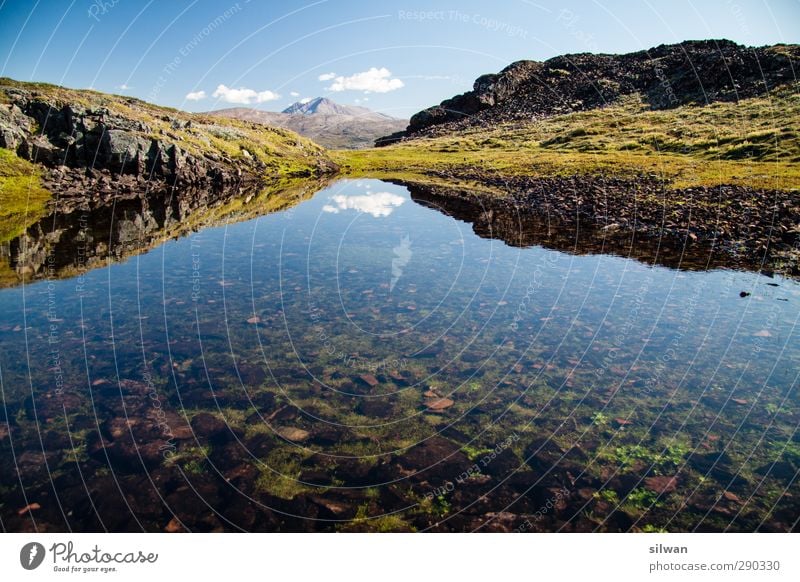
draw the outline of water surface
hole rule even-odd
[[[797,389],[799,285],[790,279],[731,268],[711,250],[566,225],[441,198],[422,187],[363,180],[338,182],[291,209],[205,229],[136,255],[154,245],[146,222],[129,213],[122,239],[118,215],[108,208],[95,236],[110,234],[99,268],[69,278],[84,238],[40,239],[42,280],[0,291],[0,369],[5,418],[0,426],[2,524],[6,530],[57,530],[466,531],[791,530],[800,515],[796,479],[799,462]]]

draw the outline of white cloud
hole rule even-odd
[[[300,103],[303,104],[309,103],[313,99],[310,97],[306,97],[299,100]]]
[[[332,80],[336,77],[336,73],[332,72],[328,73],[327,73],[319,75],[318,78],[319,81],[327,81]]]
[[[185,97],[186,100],[193,101],[197,101],[205,99],[207,95],[206,95],[205,91],[201,90],[200,91],[196,91],[188,93]]]
[[[237,104],[246,104],[261,103],[279,99],[280,95],[268,90],[259,92],[248,88],[243,87],[236,89],[230,88],[223,84],[219,84],[212,96],[228,103]]]
[[[117,86],[117,89],[125,91],[126,90],[130,90],[134,88],[130,86],[125,83],[121,84],[122,85]]]
[[[293,97],[297,97],[301,94],[295,91],[291,91],[293,92],[290,92],[290,96]]]
[[[345,210],[355,210],[362,213],[366,213],[376,218],[385,217],[389,216],[395,209],[403,204],[406,200],[405,198],[388,192],[378,192],[365,195],[348,196],[346,195],[335,195],[330,198],[335,205],[325,205],[322,209],[324,212],[335,213]]]
[[[335,78],[333,83],[326,89],[331,91],[338,92],[349,90],[363,91],[367,93],[371,92],[384,93],[404,87],[404,83],[399,79],[395,78],[391,78],[391,72],[384,67],[380,69],[373,67],[368,70],[363,72],[357,73],[349,77],[339,76]]]

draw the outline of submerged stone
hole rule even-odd
[[[311,434],[309,431],[295,427],[282,427],[277,430],[278,435],[289,441],[297,443],[304,442],[310,438]]]

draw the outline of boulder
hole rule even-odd
[[[131,132],[115,129],[105,131],[102,143],[102,152],[105,158],[104,163],[113,172],[139,174],[144,170],[144,156],[150,147],[150,140]]]

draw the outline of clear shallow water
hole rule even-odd
[[[732,270],[682,270],[653,265],[650,241],[618,246],[641,260],[606,254],[585,254],[587,240],[561,232],[560,251],[536,245],[535,235],[512,247],[508,224],[487,233],[485,216],[456,213],[431,198],[419,205],[404,186],[375,181],[342,181],[289,210],[222,227],[210,228],[77,278],[47,281],[0,291],[0,357],[6,428],[2,430],[3,524],[6,529],[381,530],[526,531],[792,529],[798,517],[796,472],[800,464],[797,399],[799,286],[792,280]],[[18,509],[35,502],[41,507],[18,516]],[[589,249],[606,248],[592,234]]]

